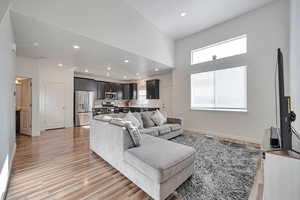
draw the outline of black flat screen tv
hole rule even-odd
[[[291,114],[290,98],[289,96],[285,96],[284,81],[284,72],[283,55],[280,49],[278,49],[277,52],[278,75],[279,102],[280,118],[280,133],[281,145],[281,149],[286,150],[292,150],[292,134],[291,125],[290,112]]]

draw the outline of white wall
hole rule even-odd
[[[1,185],[7,183],[8,177],[9,171],[15,150],[15,134],[16,136],[15,127],[15,98],[14,94],[15,90],[15,54],[12,50],[12,47],[15,41],[11,24],[9,12],[6,12],[3,18],[0,15],[0,89],[1,93],[0,98],[0,123],[1,121],[0,130],[0,172],[2,171],[0,179]],[[5,188],[0,188],[0,200],[2,196]],[[7,167],[3,167],[7,157],[8,163]]]
[[[73,104],[74,92],[73,94],[74,86],[74,79],[73,81],[74,73],[72,69],[63,67],[64,68],[57,67],[57,62],[49,60],[40,60],[23,57],[17,57],[17,76],[23,77],[32,78],[33,108],[32,120],[33,132],[33,136],[38,136],[41,130],[44,130],[46,126],[45,123],[45,116],[48,114],[44,112],[45,105],[44,102],[45,82],[55,82],[64,83],[66,87],[65,102],[65,127],[73,127]]]
[[[174,41],[160,32],[153,24],[148,21],[134,9],[121,0],[87,0],[83,1],[63,0],[65,1],[57,0],[46,1],[34,0],[27,0],[25,1],[16,1],[13,7],[14,11],[18,12],[26,16],[30,16],[42,21],[53,24],[76,33],[112,46],[153,60],[170,66],[174,66]]]
[[[292,108],[297,115],[298,115],[298,119],[292,124],[296,129],[299,133],[300,131],[300,77],[300,14],[299,10],[300,6],[300,1],[298,0],[290,0],[290,55],[290,92],[291,98]],[[295,139],[292,141],[295,141],[294,146],[297,146],[298,151],[300,151],[300,142]]]
[[[280,0],[239,17],[213,27],[176,42],[176,46],[175,61],[176,67],[173,73],[173,111],[175,115],[184,119],[184,128],[196,131],[203,131],[213,134],[260,143],[265,129],[275,124],[275,104],[274,73],[276,65],[276,51],[279,46],[284,52],[286,67],[288,63],[289,16],[288,11],[288,1]],[[200,72],[230,67],[248,65],[248,113],[231,112],[209,111],[194,111],[190,110],[190,74],[194,72]],[[190,66],[190,51],[210,44],[238,36],[246,33],[248,37],[248,52],[245,56],[240,56],[219,60],[211,64],[204,63],[194,66]]]

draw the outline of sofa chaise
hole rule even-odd
[[[162,200],[167,198],[171,193],[191,176],[193,172],[193,165],[195,158],[195,150],[191,147],[169,141],[167,139],[179,134],[182,130],[180,124],[172,130],[173,123],[169,122],[179,122],[179,120],[168,121],[169,127],[168,125],[169,131],[165,131],[164,134],[160,134],[159,127],[155,128],[152,127],[152,131],[141,129],[141,145],[137,147],[134,146],[131,136],[126,128],[109,122],[101,121],[95,119],[91,121],[90,138],[90,149],[104,159],[125,176],[153,198],[156,200]],[[177,129],[179,125],[181,129]]]

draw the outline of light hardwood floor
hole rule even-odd
[[[79,199],[90,200],[108,199],[137,200],[147,200],[151,198],[134,184],[97,155],[89,151],[89,129],[83,128],[71,128],[67,129],[53,130],[42,133],[40,137],[17,136],[17,149],[13,165],[12,173],[7,194],[7,200],[39,200],[43,199],[52,200],[75,200]],[[181,200],[174,194],[167,199],[170,200]]]

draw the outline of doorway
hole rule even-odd
[[[16,134],[30,135],[31,137],[32,133],[32,82],[31,78],[16,77]]]

